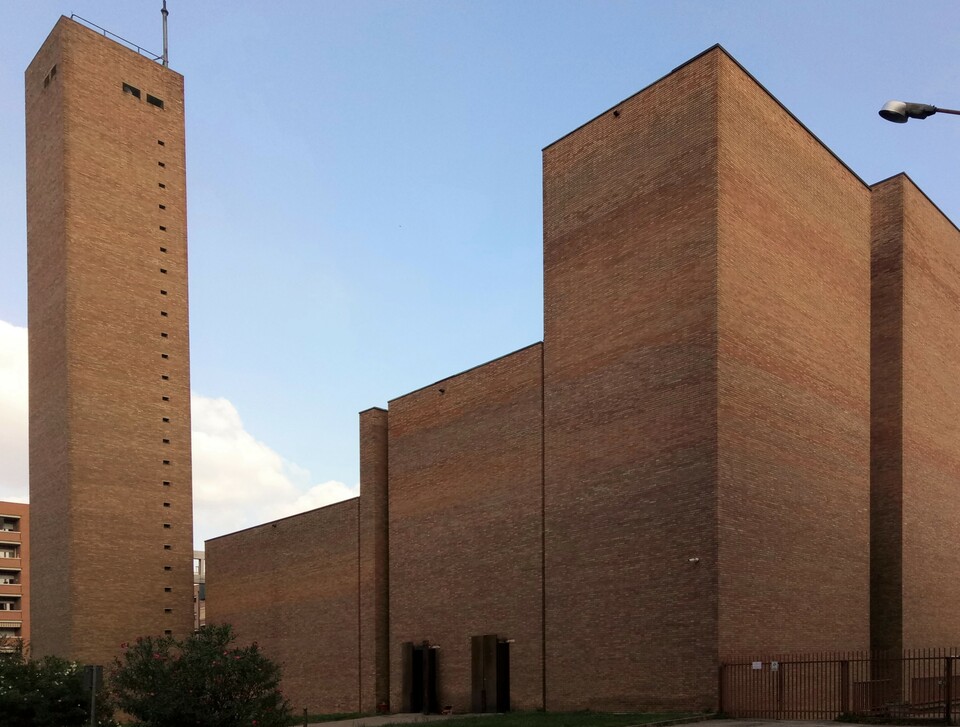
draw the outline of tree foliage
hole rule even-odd
[[[27,660],[22,649],[17,643],[11,649],[0,654],[0,727],[81,727],[89,724],[90,695],[83,689],[83,666],[51,655],[37,660]],[[111,710],[101,694],[98,698],[98,725],[112,725]]]
[[[180,642],[172,637],[145,637],[125,646],[123,657],[116,660],[110,682],[117,707],[149,727],[238,727],[246,725],[261,727],[280,727],[288,722],[289,710],[279,690],[280,669],[261,653],[256,643],[245,647],[234,646],[235,637],[229,625],[208,625]]]

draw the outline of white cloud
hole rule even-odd
[[[205,539],[336,502],[358,495],[358,487],[334,481],[315,484],[308,471],[285,459],[268,445],[258,440],[246,430],[235,406],[228,399],[206,397],[193,393],[192,398],[192,428],[195,541],[200,548]],[[0,320],[0,500],[28,501],[28,380],[27,329]]]
[[[333,503],[357,495],[359,489],[334,480],[312,486],[309,472],[287,461],[266,444],[258,440],[246,430],[234,405],[228,399],[207,397],[194,393],[192,397],[193,465],[195,539],[199,545],[204,539]]]
[[[27,329],[0,320],[0,500],[26,502],[28,495],[28,377]]]

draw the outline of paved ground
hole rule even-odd
[[[334,721],[319,723],[312,723],[309,727],[378,727],[388,724],[414,724],[447,720],[455,717],[458,718],[471,716],[482,717],[488,717],[496,715],[475,715],[465,714],[443,715],[425,715],[418,713],[400,713],[394,714],[358,718],[340,721]]]
[[[695,727],[841,727],[841,723],[833,721],[815,721],[817,720],[804,721],[782,720],[784,721],[768,720],[744,720],[727,719],[723,720],[709,720],[697,723]],[[853,723],[842,723],[842,727],[860,727]]]
[[[380,727],[387,724],[412,724],[445,720],[454,717],[458,718],[467,716],[484,717],[492,717],[496,715],[471,715],[467,714],[445,715],[435,715],[407,714],[403,713],[389,715],[359,718],[350,720],[320,723],[316,723],[310,727]],[[829,721],[784,721],[762,720],[709,720],[697,722],[695,727],[839,727],[840,723]],[[859,727],[851,723],[845,723],[842,727]]]

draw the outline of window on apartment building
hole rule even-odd
[[[163,417],[162,420],[165,423],[170,423],[170,418],[168,417]]]
[[[168,293],[166,290],[161,289],[160,292],[160,294],[165,296],[169,294]]]
[[[168,593],[172,592],[172,588],[170,587],[165,587],[164,590],[164,592]]]
[[[163,183],[158,183],[159,188],[164,189],[166,188],[166,185]]]
[[[170,544],[164,544],[163,548],[166,550],[172,550],[172,545]]]
[[[173,612],[172,608],[164,608],[164,613],[169,614]]]
[[[169,508],[171,507],[171,503],[169,502],[164,502],[162,507]]]
[[[163,100],[149,94],[148,93],[146,98],[147,102],[161,109],[165,108]]]
[[[122,83],[122,87],[123,93],[132,95],[138,99],[142,98],[141,97],[141,90],[131,85],[126,83]]]
[[[172,527],[173,526],[169,523],[164,523],[163,526],[164,529],[171,529]]]
[[[169,375],[162,375],[161,378],[165,381],[169,380]]]
[[[18,584],[18,574],[9,572],[5,573],[0,573],[0,584],[7,585]]]
[[[166,226],[160,225],[159,228],[161,231],[165,231],[167,230]]]
[[[161,146],[165,146],[165,142],[161,140],[158,140],[157,143]]]
[[[164,631],[164,635],[172,635],[173,631],[169,629],[165,629]]]
[[[7,532],[18,532],[20,529],[20,518],[15,516],[5,516],[0,519],[0,531]]]
[[[161,210],[165,210],[166,208],[167,207],[163,204],[159,204],[158,207]]]
[[[161,356],[164,359],[169,359],[169,355],[165,353],[162,353]]]
[[[168,317],[168,312],[166,311],[161,311],[160,314],[163,317]]]
[[[170,571],[172,570],[172,566],[166,565],[164,567],[164,571]]]
[[[166,338],[168,338],[168,333],[166,332],[161,332],[161,337]]]
[[[170,465],[171,463],[171,461],[169,460],[163,460],[163,465]]]
[[[167,253],[167,248],[165,247],[160,247],[159,249],[161,253]]]
[[[158,161],[158,166],[162,168],[165,168],[165,163],[161,161]]]
[[[168,396],[162,396],[162,401],[168,402],[170,401],[170,397]]]
[[[167,438],[163,438],[161,443],[168,444],[170,443],[170,440]]]
[[[167,274],[168,270],[163,268],[160,268],[160,273],[163,274]]]
[[[172,482],[164,480],[166,481],[162,481],[162,485],[165,486],[170,486]]]
[[[14,548],[0,548],[0,558],[19,558],[19,553],[18,549]]]

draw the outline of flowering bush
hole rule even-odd
[[[234,646],[235,637],[229,625],[208,625],[180,642],[172,637],[145,637],[125,646],[123,658],[116,661],[110,681],[117,707],[149,727],[241,727],[247,725],[259,727],[281,727],[288,722],[289,710],[279,690],[280,669],[261,653],[256,643],[245,647]]]
[[[0,654],[0,724],[21,727],[81,727],[89,724],[90,696],[83,688],[83,668],[76,663],[49,656],[36,660],[27,660],[19,644],[14,644],[11,649]],[[113,725],[110,708],[103,695],[98,695],[98,725]]]

